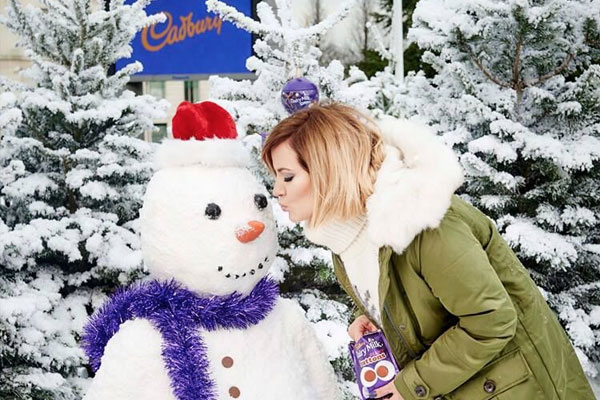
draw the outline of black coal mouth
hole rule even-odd
[[[246,272],[239,274],[241,273],[233,273],[225,271],[223,266],[218,266],[217,269],[220,272],[227,278],[230,279],[237,279],[244,278],[248,276],[251,276],[256,274],[257,270],[261,270],[265,267],[264,266],[262,262],[255,267],[257,268],[253,268]],[[268,256],[264,259],[263,263],[267,263],[269,260]]]

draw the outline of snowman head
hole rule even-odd
[[[173,139],[164,140],[157,152],[157,171],[148,185],[143,206],[140,213],[142,251],[145,264],[153,276],[160,279],[174,279],[189,289],[208,294],[223,295],[235,292],[247,294],[266,273],[275,258],[277,246],[277,234],[268,193],[249,169],[252,161],[249,153],[236,137],[235,125],[230,115],[215,103],[207,102],[192,104],[185,102],[179,106],[173,121]]]

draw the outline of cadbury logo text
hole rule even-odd
[[[222,26],[222,19],[217,16],[212,17],[207,16],[199,20],[192,21],[193,11],[185,16],[180,16],[180,25],[174,24],[172,15],[169,12],[163,11],[167,18],[167,25],[164,30],[157,32],[157,28],[163,24],[156,24],[143,28],[141,38],[143,47],[148,51],[153,52],[158,51],[167,45],[172,45],[198,35],[203,34],[209,31],[216,30],[217,35],[220,35]]]

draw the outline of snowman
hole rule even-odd
[[[157,171],[149,183],[140,217],[143,260],[153,278],[116,293],[91,319],[84,332],[83,346],[96,373],[84,400],[194,400],[239,399],[251,400],[288,399],[304,400],[340,398],[334,373],[314,332],[297,303],[279,296],[278,285],[266,274],[276,255],[277,245],[276,229],[267,192],[250,171],[251,155],[237,138],[234,121],[224,109],[212,102],[193,104],[184,102],[178,108],[173,121],[173,139],[164,140],[157,152]]]

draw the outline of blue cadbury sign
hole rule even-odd
[[[167,17],[166,21],[144,28],[135,38],[132,43],[133,51],[131,58],[119,60],[115,65],[118,70],[133,61],[141,61],[145,70],[133,76],[142,78],[151,76],[155,79],[187,79],[191,75],[220,74],[250,74],[245,65],[246,60],[252,53],[252,38],[251,34],[223,20],[216,14],[207,12],[204,0],[155,0],[145,9],[148,14],[163,12]],[[226,0],[227,3],[246,15],[251,16],[252,0]]]

